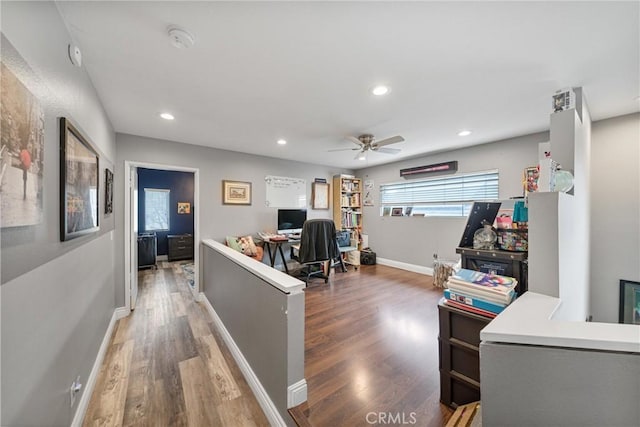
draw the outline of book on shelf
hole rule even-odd
[[[459,269],[452,277],[459,280],[479,285],[498,290],[513,289],[517,285],[517,281],[515,278],[486,273],[478,271],[466,269]]]
[[[475,314],[490,318],[494,318],[498,315],[492,312],[480,309],[475,307],[460,303],[451,300],[445,299],[444,302],[445,305],[452,307]]]
[[[491,312],[497,314],[501,313],[506,307],[506,304],[497,303],[481,299],[481,298],[470,296],[466,294],[450,290],[445,288],[444,293],[446,299],[452,301],[479,309]]]

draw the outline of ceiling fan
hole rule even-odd
[[[390,148],[385,146],[405,141],[402,136],[395,136],[378,141],[377,142],[372,134],[363,134],[358,137],[348,136],[347,139],[357,145],[357,148],[346,148],[327,150],[331,152],[340,151],[359,151],[354,159],[364,159],[368,151],[379,152],[389,154],[397,154],[402,150],[395,148]]]

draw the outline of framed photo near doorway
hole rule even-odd
[[[627,280],[620,280],[620,295],[619,318],[619,323],[632,324],[640,325],[640,282],[629,281]]]
[[[251,182],[241,182],[237,181],[223,180],[223,204],[228,205],[251,205]]]
[[[67,241],[99,230],[98,187],[99,156],[91,144],[69,120],[63,117],[60,121],[60,141],[61,145],[60,158],[60,237],[61,241]]]

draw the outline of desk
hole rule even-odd
[[[267,249],[268,256],[269,256],[270,265],[273,269],[277,253],[279,253],[281,257],[284,267],[285,273],[289,274],[287,263],[283,252],[282,245],[286,243],[298,243],[301,241],[299,240],[288,239],[284,240],[272,240],[265,237],[264,242]],[[272,251],[272,244],[273,246],[273,254]]]

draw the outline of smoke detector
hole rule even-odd
[[[187,31],[181,28],[174,26],[170,26],[168,29],[168,34],[171,40],[172,45],[177,48],[189,48],[193,46],[195,42],[194,37]]]

